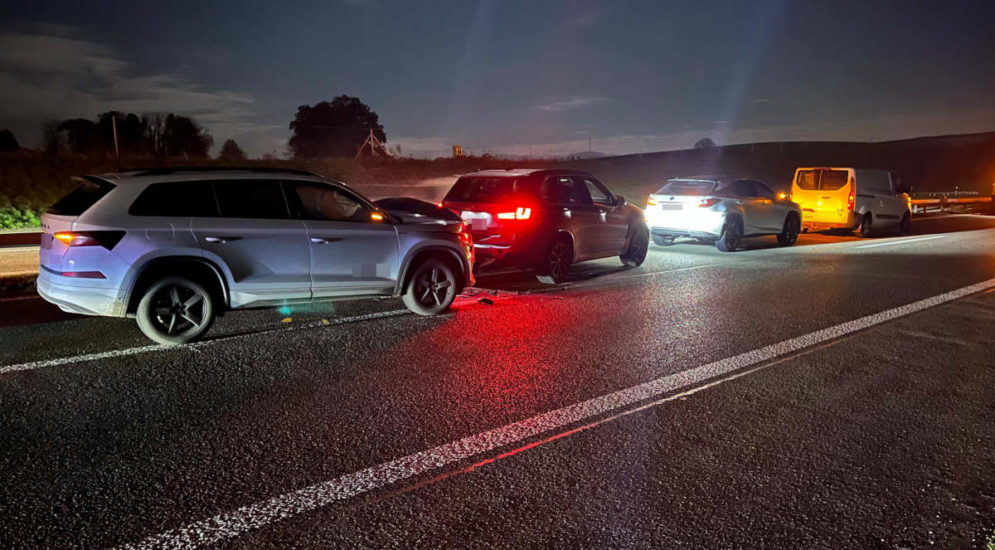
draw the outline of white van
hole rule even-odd
[[[843,167],[801,167],[796,169],[791,189],[791,200],[801,206],[803,231],[832,229],[859,230],[860,236],[867,237],[877,230],[887,228],[906,234],[911,229],[911,203],[908,195],[899,191],[896,180],[890,172],[878,170],[866,170]]]

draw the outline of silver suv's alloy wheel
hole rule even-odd
[[[150,286],[145,292],[137,308],[137,319],[139,327],[146,336],[161,344],[170,345],[184,344],[195,340],[207,332],[214,320],[214,309],[211,295],[198,283],[182,277],[166,277]]]
[[[457,285],[456,276],[451,267],[441,260],[431,259],[422,263],[415,269],[405,293],[402,298],[406,306],[415,313],[422,315],[434,315],[442,312],[449,308],[455,299]]]

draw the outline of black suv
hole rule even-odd
[[[547,283],[565,282],[571,263],[617,255],[625,265],[638,266],[643,262],[647,253],[649,234],[642,209],[626,203],[623,197],[612,193],[590,173],[570,170],[509,169],[476,171],[460,177],[443,200],[442,206],[458,212],[472,233],[478,269],[483,270],[502,267],[532,268],[536,270],[540,281]]]

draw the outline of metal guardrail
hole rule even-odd
[[[960,192],[956,194],[952,193],[934,192],[930,193],[917,193],[918,198],[911,199],[912,209],[913,214],[944,212],[969,212],[988,211],[995,215],[995,204],[993,204],[993,197],[980,197],[977,192]],[[0,233],[0,247],[40,245],[41,231],[10,233]]]
[[[42,232],[38,231],[28,231],[26,232],[8,232],[0,233],[0,247],[40,245]]]
[[[975,212],[981,210],[992,210],[992,198],[976,196],[970,197],[964,197],[963,193],[953,198],[947,195],[942,195],[938,193],[931,193],[928,195],[939,195],[926,198],[915,198],[911,200],[913,214],[933,212]]]

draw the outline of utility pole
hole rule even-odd
[[[116,115],[112,115],[112,129],[114,142],[115,152],[115,159],[119,158],[119,154],[118,139],[116,128]]]

